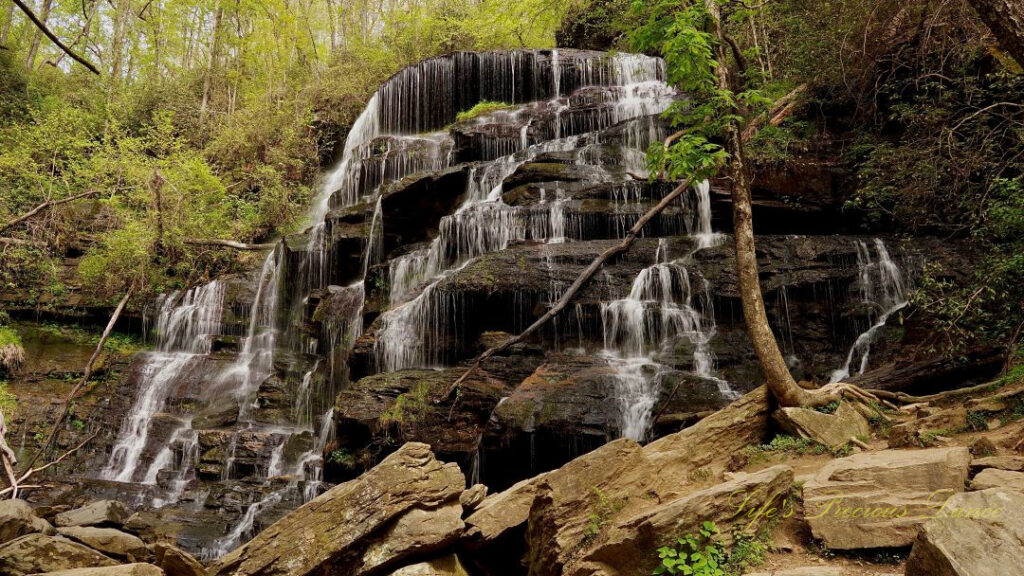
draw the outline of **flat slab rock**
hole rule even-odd
[[[58,534],[81,543],[93,549],[108,555],[125,558],[130,555],[137,559],[141,559],[150,555],[144,542],[136,536],[111,528],[101,528],[88,526],[58,527]]]
[[[60,527],[81,526],[97,526],[101,525],[120,526],[128,519],[129,513],[126,507],[118,501],[106,500],[100,500],[89,504],[83,507],[58,514],[55,518],[55,524]]]
[[[7,576],[22,576],[78,568],[102,568],[116,566],[118,563],[106,556],[85,546],[60,537],[36,533],[20,537],[5,544],[0,549],[0,574]]]
[[[466,487],[465,478],[457,465],[439,462],[425,443],[407,443],[357,479],[338,485],[276,522],[245,545],[228,554],[209,570],[220,576],[296,576],[314,573],[335,573],[353,576],[384,572],[411,555],[423,555],[443,549],[454,542],[464,530],[459,499]]]
[[[846,445],[854,437],[866,436],[870,434],[870,428],[866,419],[847,402],[842,402],[833,415],[806,408],[790,407],[777,409],[773,416],[783,430],[798,437],[812,440],[833,449]]]
[[[164,571],[158,567],[150,564],[137,563],[98,568],[84,568],[56,571],[38,575],[39,576],[166,576]]]
[[[971,485],[972,490],[983,490],[991,488],[1003,488],[1024,493],[1024,472],[1009,471],[992,468],[983,470],[972,480]]]
[[[391,573],[389,576],[469,576],[458,557],[454,555],[450,555],[444,557],[403,567]]]
[[[938,512],[922,526],[906,564],[905,576],[1021,576],[1024,572],[1021,562],[1024,553],[1024,494],[1002,489],[991,489],[982,491],[956,494],[949,498]]]
[[[942,502],[941,494],[963,493],[968,476],[970,454],[964,446],[918,450],[890,450],[863,453],[831,461],[820,469],[803,487],[805,515],[814,537],[823,541],[827,548],[842,550],[909,546],[914,540],[920,525],[934,513],[936,501]]]

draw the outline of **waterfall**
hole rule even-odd
[[[180,299],[178,293],[160,297],[158,301],[159,311],[156,325],[157,339],[157,351],[148,353],[142,367],[137,396],[122,426],[108,462],[100,474],[101,478],[129,483],[136,477],[141,457],[148,443],[151,423],[154,414],[164,409],[168,397],[181,376],[195,360],[210,352],[211,337],[219,332],[224,298],[224,285],[217,280],[206,285],[188,290]],[[147,473],[142,476],[148,483],[155,482],[155,475],[151,476]]]
[[[644,440],[651,426],[652,410],[660,395],[663,366],[655,359],[659,353],[666,352],[682,337],[693,346],[693,371],[697,376],[716,382],[722,397],[731,399],[737,396],[727,383],[714,375],[709,343],[715,331],[714,314],[711,308],[708,283],[703,283],[705,310],[702,314],[695,306],[689,271],[682,265],[683,260],[669,261],[665,240],[659,240],[653,265],[645,268],[635,278],[628,297],[601,304],[604,345],[602,354],[614,369],[616,376],[615,396],[620,407],[620,431],[623,436],[639,441]],[[704,181],[695,187],[694,206],[695,221],[690,231],[696,243],[694,253],[717,243],[720,236],[711,232],[711,214],[708,182]]]
[[[197,360],[211,356],[205,366],[220,366],[202,377],[202,401],[230,399],[238,403],[237,425],[218,428],[224,435],[221,482],[263,481],[262,496],[249,504],[229,533],[203,550],[206,558],[216,558],[249,538],[262,517],[290,502],[312,500],[321,489],[324,453],[333,442],[333,393],[347,378],[346,360],[363,329],[366,279],[377,264],[387,263],[390,307],[380,317],[374,350],[379,370],[448,364],[452,337],[458,338],[463,318],[457,297],[446,290],[445,280],[478,258],[519,242],[560,243],[583,239],[598,226],[569,210],[579,203],[570,187],[540,186],[540,201],[526,207],[504,203],[502,183],[526,163],[551,154],[560,162],[601,164],[588,171],[587,184],[612,184],[622,167],[643,174],[643,149],[665,134],[653,117],[665,111],[678,95],[666,82],[663,61],[642,55],[519,50],[489,53],[457,53],[430,59],[396,73],[377,90],[350,129],[337,164],[323,176],[303,232],[269,251],[253,281],[254,297],[235,358],[224,362],[225,351],[212,356],[210,338],[220,332],[225,287],[218,282],[159,299],[158,346],[147,358],[137,397],[102,477],[160,485],[165,490],[152,502],[156,507],[180,500],[199,463],[199,435],[190,412],[171,428],[167,445],[155,450],[148,426]],[[429,244],[387,261],[385,234],[388,185],[414,174],[445,169],[456,163],[468,167],[470,174],[459,208],[441,219]],[[349,225],[363,213],[366,237],[359,268],[336,271],[338,223]],[[270,419],[261,416],[261,385],[267,390],[283,385],[292,402]],[[457,114],[483,101],[509,102],[516,108],[496,111],[450,128]],[[322,331],[315,339],[304,329],[307,316],[318,302],[331,310],[318,320]],[[664,310],[669,324],[683,322],[683,294]],[[312,437],[307,450],[297,457],[285,449],[303,434]],[[607,144],[626,142],[620,158]],[[356,274],[362,277],[345,287],[333,285]],[[283,485],[266,481],[277,476],[290,478]],[[257,463],[251,460],[254,442],[260,446]],[[639,207],[642,184],[634,192]],[[622,214],[622,224],[637,216]],[[552,284],[550,298],[562,287]]]
[[[608,97],[614,105],[609,115],[566,117],[564,124],[560,111],[557,117],[558,134],[568,132],[574,135],[541,143],[498,158],[471,170],[463,204],[452,215],[441,218],[438,235],[428,247],[394,259],[389,265],[390,309],[382,315],[375,351],[377,370],[394,371],[408,368],[441,366],[446,362],[440,349],[459,304],[440,287],[444,279],[474,258],[504,249],[516,241],[564,242],[567,238],[566,200],[558,190],[553,200],[544,199],[539,207],[524,208],[509,206],[502,201],[502,182],[524,164],[545,153],[574,151],[577,165],[589,158],[582,136],[618,123],[631,121],[663,112],[676,94],[662,80],[663,72],[660,60],[638,55],[615,55],[608,69],[596,68],[590,59],[574,63],[575,76],[571,83],[577,87],[594,85],[615,86]],[[462,62],[456,54],[453,69],[433,60],[407,70],[416,87],[424,76],[446,82]],[[557,100],[562,90],[563,61],[555,51],[551,56],[552,92]],[[386,126],[423,125],[424,117],[404,118],[395,116],[382,121]],[[707,210],[707,245],[711,244],[709,206]],[[635,144],[646,146],[650,141],[637,137]],[[382,90],[394,90],[390,81]],[[578,96],[569,96],[570,107]]]
[[[890,316],[905,307],[908,303],[905,281],[899,267],[893,262],[883,241],[876,238],[873,242],[876,257],[872,257],[870,247],[863,241],[857,241],[858,279],[861,301],[870,307],[871,326],[857,337],[849,351],[843,366],[832,373],[829,382],[834,383],[842,381],[850,376],[851,365],[859,359],[858,374],[863,374],[867,369],[871,346],[879,332]]]

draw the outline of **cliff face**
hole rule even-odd
[[[648,180],[644,151],[667,134],[660,113],[683,96],[665,84],[662,62],[645,56],[563,50],[453,54],[405,69],[383,85],[352,128],[340,163],[326,175],[306,231],[284,239],[250,275],[227,278],[155,301],[147,314],[155,349],[111,364],[112,389],[92,389],[80,403],[98,440],[74,465],[75,485],[48,495],[70,503],[100,496],[122,499],[139,509],[134,524],[212,559],[234,548],[269,523],[327,488],[373,467],[408,441],[426,442],[442,460],[457,463],[469,480],[502,489],[623,437],[646,443],[686,427],[763,382],[744,330],[733,263],[728,195],[715,183],[702,183],[652,221],[628,252],[608,263],[559,318],[533,339],[485,362],[453,399],[444,394],[473,356],[542,316],[593,258],[614,243],[673,186]],[[837,372],[868,372],[895,356],[910,356],[920,329],[907,307],[913,283],[925,262],[942,262],[950,270],[970,268],[964,247],[932,238],[900,239],[848,234],[861,228],[840,210],[849,190],[844,169],[821,155],[757,172],[755,210],[761,278],[770,319],[796,378],[826,382]],[[11,383],[27,408],[15,422],[13,436],[30,437],[40,425],[58,397],[27,375]],[[59,351],[44,344],[39,359]],[[54,373],[32,365],[26,374]]]

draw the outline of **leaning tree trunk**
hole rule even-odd
[[[1020,66],[1024,67],[1024,3],[1020,0],[969,0],[987,26],[994,34],[1003,50],[1016,60]]]
[[[799,386],[789,372],[768,321],[760,286],[754,239],[750,182],[746,167],[742,138],[738,124],[734,121],[728,124],[725,131],[727,152],[731,155],[728,164],[731,181],[731,194],[733,206],[734,236],[737,272],[743,312],[748,333],[772,394],[781,406],[803,406],[815,403],[816,397]],[[721,27],[718,7],[714,0],[706,0],[706,5],[712,17],[714,32],[718,40],[717,57],[719,64],[717,68],[718,84],[722,90],[730,90],[729,73],[727,67],[727,44]]]

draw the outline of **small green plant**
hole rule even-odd
[[[966,416],[967,422],[967,429],[971,431],[982,431],[988,429],[988,424],[984,413],[979,411],[968,411]]]
[[[339,465],[347,469],[351,470],[356,467],[356,463],[354,455],[348,450],[344,448],[339,448],[330,452],[327,459],[329,463]]]
[[[834,414],[837,410],[839,406],[839,401],[833,401],[826,404],[819,406],[815,406],[814,410],[824,413],[829,414]]]
[[[720,533],[717,527],[713,522],[704,521],[696,537],[689,533],[677,539],[676,546],[663,546],[657,550],[660,562],[653,572],[654,575],[666,574],[696,576],[725,576],[724,566],[726,559],[726,555],[722,547],[715,541],[715,536]]]
[[[762,565],[765,561],[765,557],[768,551],[768,545],[767,538],[756,537],[747,533],[740,533],[735,535],[734,544],[725,567],[725,572],[731,576],[741,574],[750,568]]]
[[[71,423],[72,428],[76,431],[80,432],[85,429],[85,424],[82,420],[78,419],[74,419]]]
[[[584,543],[591,541],[599,534],[608,519],[619,512],[625,505],[625,500],[613,501],[600,489],[595,486],[592,491],[597,501],[592,512],[588,516],[588,523],[585,530]]]
[[[17,399],[15,395],[8,390],[8,382],[0,379],[0,411],[8,422],[12,418],[17,407]]]
[[[482,115],[499,110],[511,108],[513,105],[504,102],[482,101],[477,104],[470,109],[457,114],[456,122],[459,123],[474,119]]]

